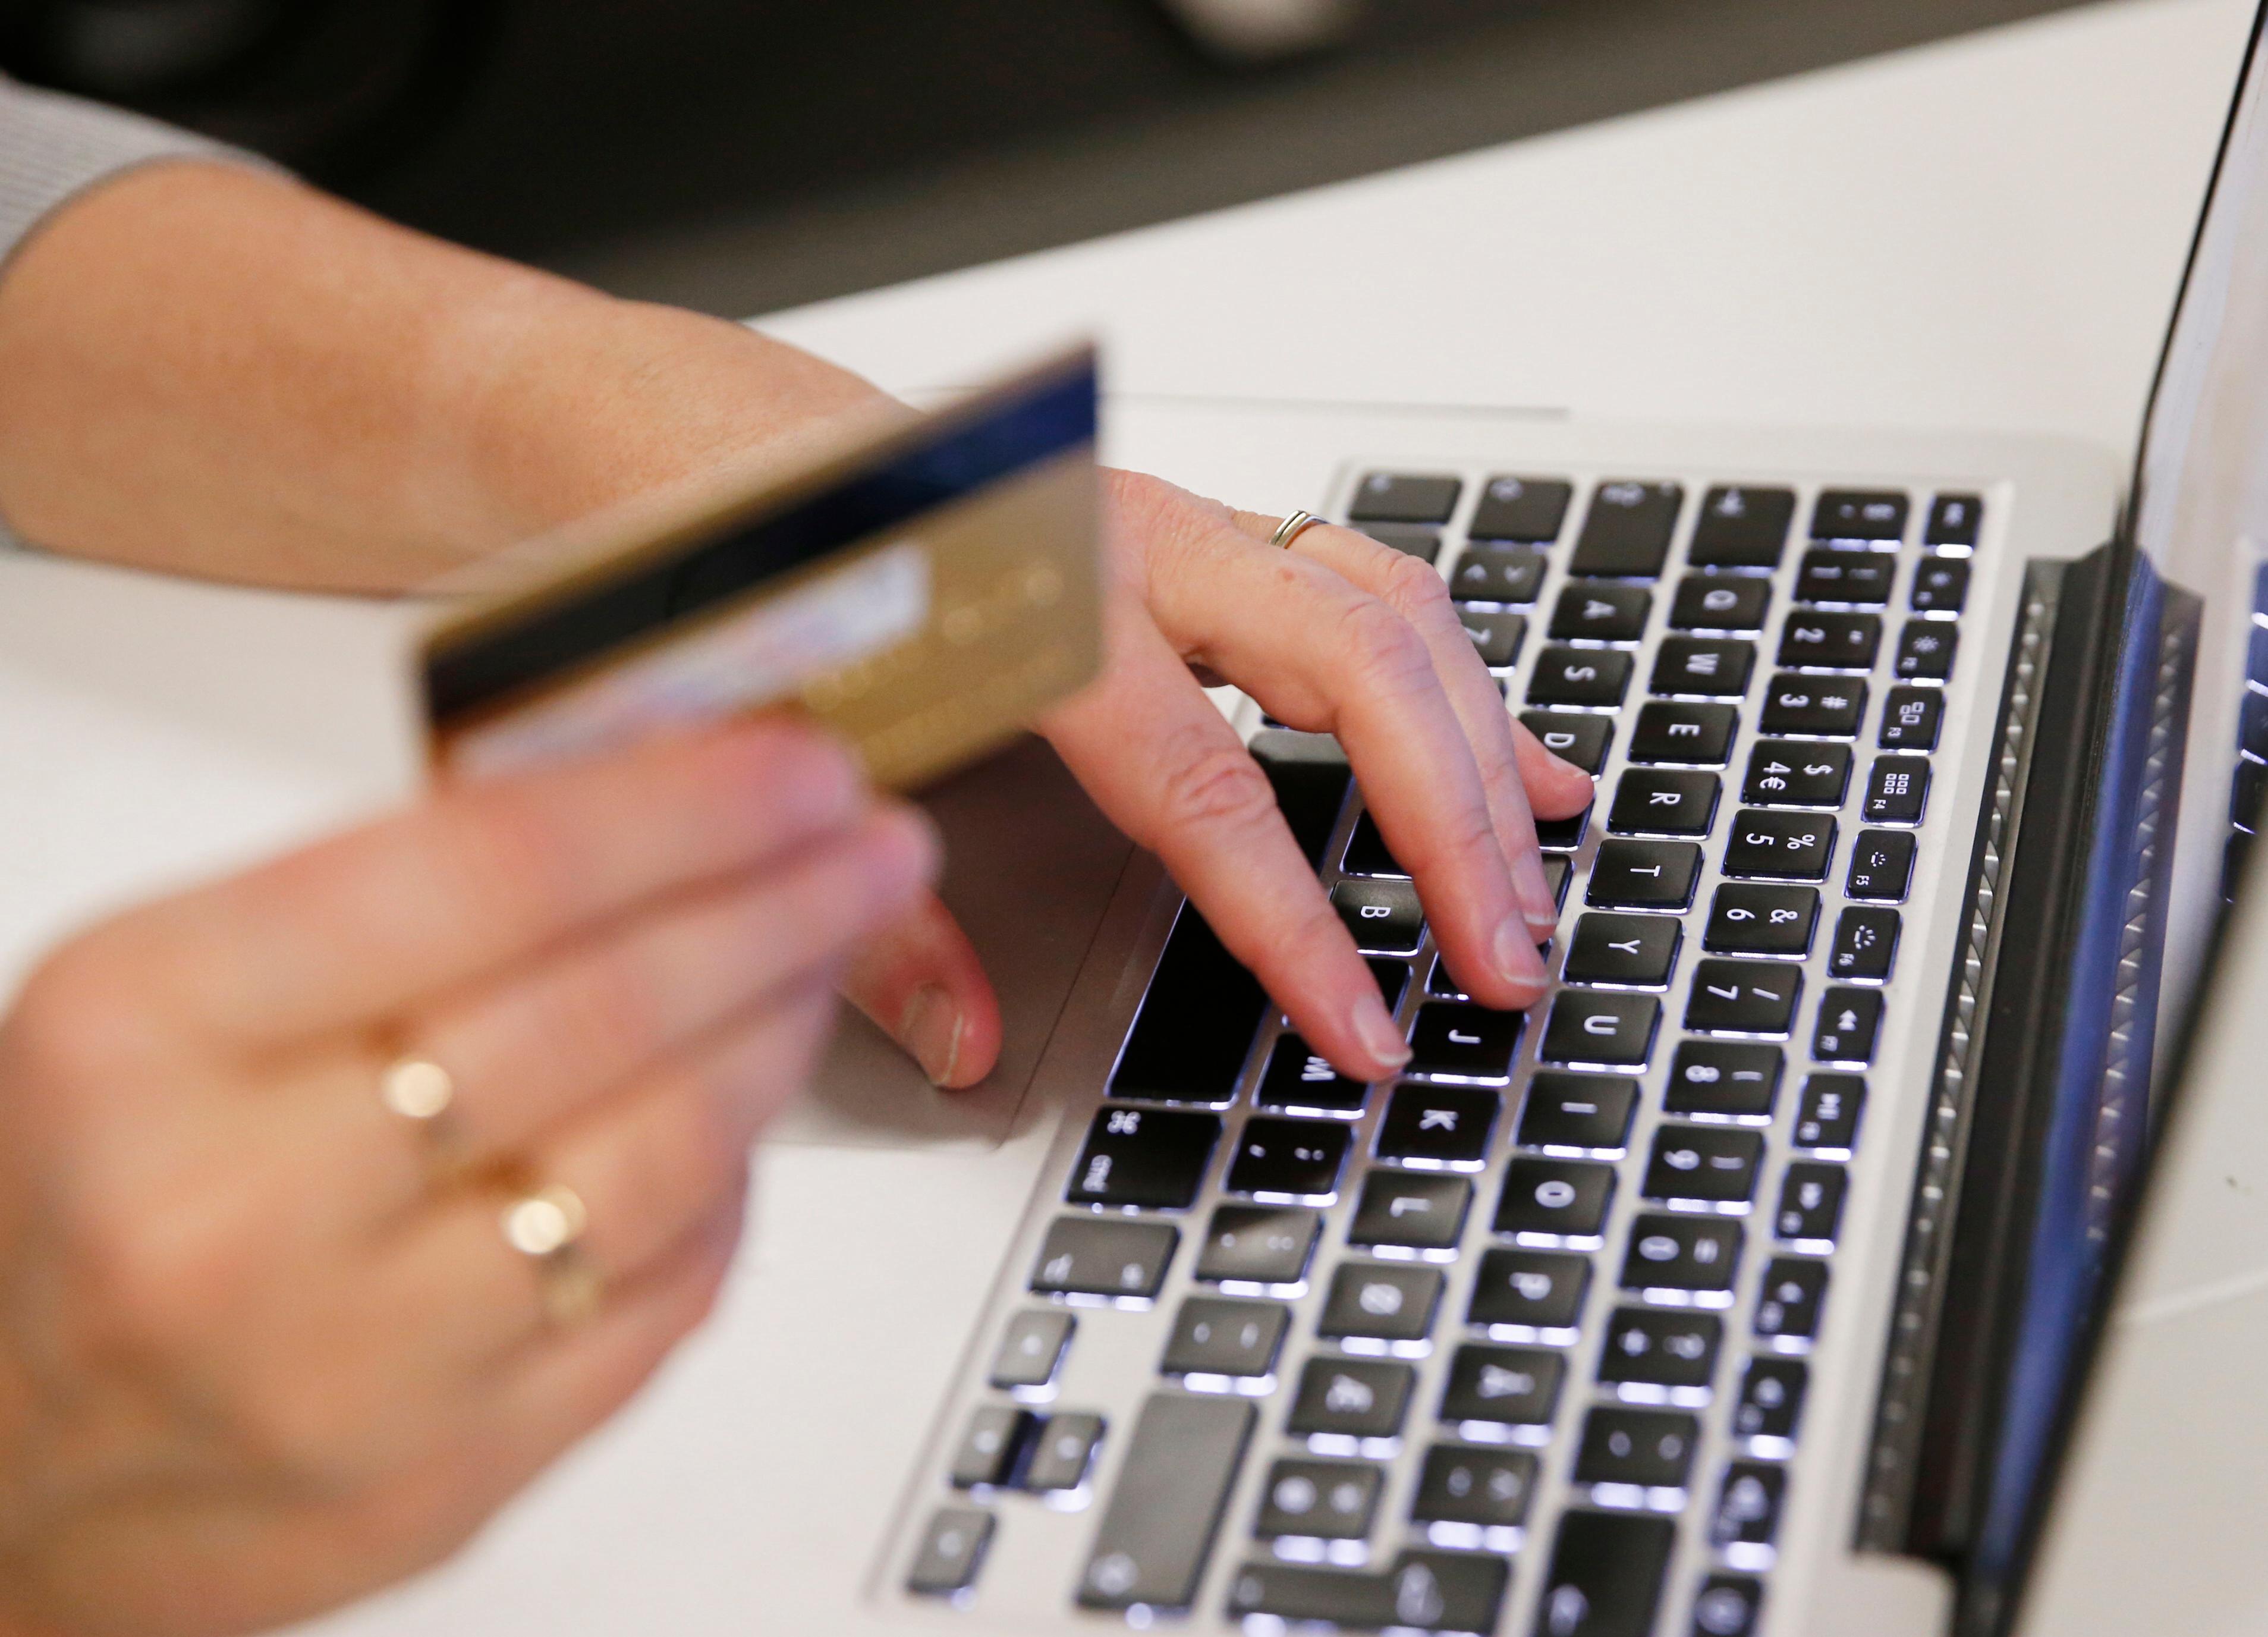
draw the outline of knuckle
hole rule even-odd
[[[1275,811],[1273,791],[1258,765],[1240,743],[1217,736],[1207,723],[1203,730],[1190,728],[1177,735],[1180,741],[1169,747],[1162,803],[1162,827],[1201,829],[1243,828],[1264,822]]]
[[[215,1211],[212,1190],[178,1201],[143,1184],[96,1176],[84,1181],[64,1212],[60,1249],[70,1328],[89,1352],[142,1358],[188,1356],[225,1329],[257,1275],[256,1241],[238,1233],[233,1211]]]
[[[144,999],[133,972],[109,934],[100,932],[78,937],[48,957],[25,983],[5,1025],[9,1048],[27,1084],[63,1089],[114,1083],[122,1071],[139,1058],[133,1043],[149,1019],[139,1014]]]
[[[1408,618],[1435,618],[1446,614],[1451,607],[1447,584],[1432,564],[1424,559],[1397,551],[1389,551],[1380,572],[1388,601]]]
[[[1415,629],[1401,615],[1379,598],[1363,596],[1350,603],[1341,616],[1342,649],[1351,681],[1364,690],[1404,695],[1431,683],[1432,673],[1430,653]]]

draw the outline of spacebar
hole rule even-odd
[[[1138,1604],[1179,1609],[1193,1603],[1212,1538],[1251,1432],[1256,1412],[1248,1400],[1191,1397],[1160,1392],[1150,1397],[1140,1413],[1080,1583],[1077,1602],[1086,1607],[1118,1610]]]

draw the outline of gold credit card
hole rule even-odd
[[[794,472],[645,505],[508,557],[479,594],[460,601],[421,634],[416,660],[436,771],[474,778],[606,749],[643,736],[772,708],[799,709],[850,739],[878,784],[904,791],[943,775],[1010,739],[1101,668],[1102,590],[1095,453],[1097,361],[1083,348],[937,413],[880,427]]]

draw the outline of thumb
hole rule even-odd
[[[1000,1051],[1002,1028],[998,999],[976,950],[946,907],[932,894],[924,894],[913,911],[880,933],[858,953],[842,983],[843,994],[914,1057],[934,1084],[949,1089],[972,1086],[990,1072]]]

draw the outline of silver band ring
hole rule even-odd
[[[534,1264],[545,1318],[556,1327],[569,1328],[585,1323],[597,1312],[603,1285],[596,1271],[579,1252],[579,1243],[588,1226],[588,1211],[575,1191],[556,1183],[510,1200],[500,1215],[500,1227],[506,1243]]]
[[[428,1058],[410,1053],[394,1059],[380,1073],[379,1101],[386,1110],[416,1127],[423,1147],[430,1182],[438,1187],[460,1181],[468,1168],[467,1149],[453,1115],[458,1087],[447,1069]]]
[[[1274,531],[1270,542],[1270,547],[1288,549],[1300,533],[1308,527],[1322,520],[1306,510],[1297,510],[1285,518]]]

